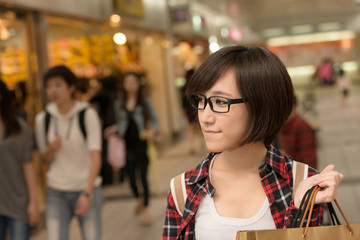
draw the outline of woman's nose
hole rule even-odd
[[[215,114],[212,110],[209,103],[207,105],[206,103],[205,109],[201,110],[198,110],[198,113],[199,121],[203,123],[209,124],[213,123],[215,118],[214,119],[214,114]]]

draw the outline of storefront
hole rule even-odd
[[[102,77],[114,71],[137,71],[145,72],[151,89],[150,94],[161,123],[161,132],[166,142],[177,131],[181,131],[179,103],[172,70],[171,53],[172,38],[167,34],[167,14],[166,1],[162,1],[156,4],[144,1],[142,5],[142,16],[129,17],[132,11],[125,13],[123,18],[121,11],[129,11],[129,9],[113,9],[111,0],[101,1],[95,0],[90,3],[83,0],[75,2],[65,1],[64,5],[54,1],[40,1],[31,2],[20,0],[12,0],[6,5],[0,18],[4,19],[1,26],[5,23],[11,35],[2,45],[1,52],[1,57],[7,59],[0,65],[4,80],[14,89],[19,81],[26,83],[27,95],[26,109],[29,115],[29,121],[32,126],[35,114],[40,111],[46,101],[43,91],[42,76],[48,67],[66,63],[79,77]],[[113,35],[118,32],[125,34],[127,41],[122,45],[114,44]],[[109,16],[115,12],[121,14],[121,23],[116,25],[110,25]],[[13,12],[5,16],[7,11]]]
[[[1,43],[0,56],[1,60],[0,61],[1,79],[8,83],[9,87],[13,89],[15,84],[19,82],[26,81],[28,77],[27,61],[26,56],[27,48],[26,44],[27,38],[25,19],[25,15],[16,12],[5,9],[0,9],[0,14],[1,18],[0,23],[0,37],[2,44]]]
[[[42,77],[48,67],[66,63],[79,77],[100,77],[108,75],[115,69],[122,72],[129,71],[145,72],[150,91],[150,96],[161,124],[160,132],[164,143],[170,142],[173,132],[181,130],[180,120],[181,115],[177,92],[173,80],[171,60],[171,39],[166,32],[166,20],[162,19],[166,16],[166,4],[157,10],[145,15],[142,19],[130,19],[122,18],[121,24],[112,26],[109,21],[109,17],[113,11],[110,6],[111,1],[93,0],[90,7],[84,7],[88,2],[84,0],[74,1],[64,0],[62,5],[57,1],[41,1],[11,0],[4,4],[0,3],[0,34],[1,39],[0,58],[1,78],[5,80],[11,89],[21,88],[17,85],[26,85],[26,97],[25,106],[29,122],[33,127],[35,115],[42,110],[46,101],[42,81]],[[121,45],[115,44],[113,40],[114,33],[122,32],[126,36],[127,42]],[[41,164],[36,160],[36,169],[42,169]],[[144,12],[150,11],[148,6],[144,3]],[[38,182],[44,182],[45,177],[41,176]],[[45,171],[40,170],[38,176]],[[103,5],[97,9],[96,5]]]

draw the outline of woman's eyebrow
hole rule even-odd
[[[232,95],[228,93],[221,91],[210,91],[212,92],[208,92],[212,95],[225,95],[231,97],[232,97]]]

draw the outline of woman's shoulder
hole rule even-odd
[[[292,157],[280,151],[276,148],[271,145],[267,146],[267,155],[266,160],[265,162],[272,166],[272,167],[278,169],[276,170],[288,172],[292,169],[293,160]]]
[[[209,153],[197,166],[191,169],[184,172],[184,177],[187,187],[199,182],[204,179],[208,176],[208,170],[211,160],[215,154],[213,153]]]
[[[123,100],[119,98],[116,98],[114,101],[114,105],[115,109],[118,109],[122,107],[123,105]]]
[[[301,161],[302,160],[294,160],[291,156],[281,152],[276,149],[274,151],[279,158],[280,160],[280,164],[284,166],[285,167],[284,171],[285,170],[288,176],[292,178],[293,176],[295,162],[297,165],[298,163],[303,164]],[[308,175],[308,177],[315,175],[319,173],[319,171],[313,168],[306,164],[304,166]]]
[[[16,120],[18,123],[20,127],[20,132],[22,136],[26,136],[26,137],[32,134],[32,131],[30,126],[28,122],[24,119],[20,117],[17,117]]]
[[[123,100],[122,99],[117,97],[114,101],[115,104],[122,104]]]
[[[27,121],[24,119],[20,117],[16,117],[16,121],[19,123],[22,128],[30,129],[30,127]]]
[[[266,165],[270,165],[273,170],[278,173],[284,178],[287,179],[291,179],[293,178],[294,168],[295,168],[294,163],[301,163],[301,160],[294,160],[291,156],[281,152],[272,146],[268,146],[268,153],[267,158],[265,162],[266,164],[262,166],[262,171],[263,169],[266,174],[267,172]],[[308,177],[312,176],[313,175],[318,174],[318,171],[314,169],[307,165],[304,166],[304,167]]]

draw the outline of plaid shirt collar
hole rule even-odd
[[[275,149],[272,145],[266,146],[267,150],[267,154],[264,162],[259,168],[260,177],[262,178],[272,171],[272,170],[279,174],[282,178],[286,179],[289,177],[286,168],[286,162],[283,155]],[[196,168],[197,171],[190,172],[189,180],[186,185],[192,185],[198,183],[207,178],[208,180],[208,176],[210,163],[214,156],[219,153],[209,153],[205,158]],[[207,191],[211,197],[215,192],[215,188],[207,181],[208,186]]]

